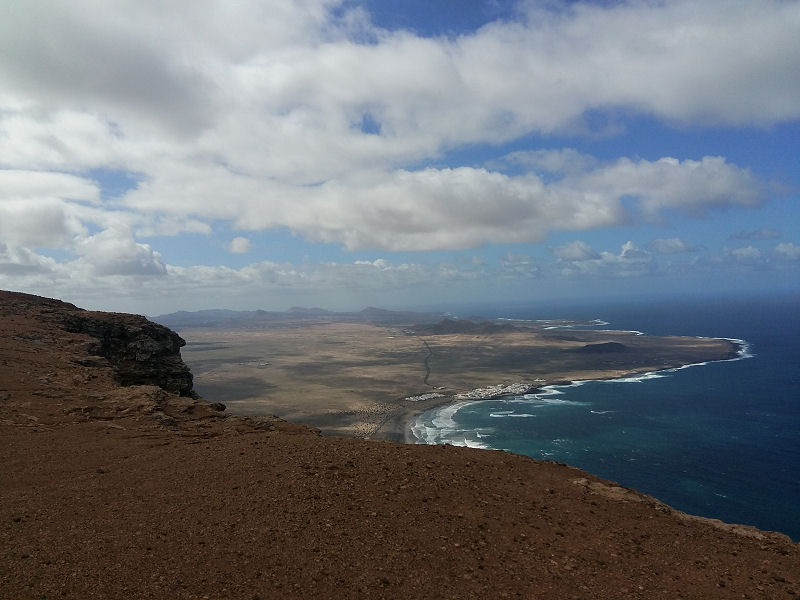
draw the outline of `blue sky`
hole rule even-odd
[[[150,314],[207,308],[280,309],[298,305],[343,309],[459,304],[499,300],[539,301],[657,295],[798,292],[800,268],[800,2],[785,0],[621,1],[493,0],[427,1],[285,0],[164,4],[148,0],[0,2],[0,288],[58,297],[85,307]]]

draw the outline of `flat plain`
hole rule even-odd
[[[472,330],[451,332],[453,328],[431,326],[421,327],[345,322],[295,321],[290,325],[259,329],[189,329],[179,332],[188,342],[181,354],[195,375],[195,389],[209,401],[224,400],[232,414],[271,415],[317,427],[325,434],[398,440],[404,440],[407,422],[414,414],[457,399],[456,395],[489,386],[524,384],[533,389],[550,384],[577,380],[608,379],[735,356],[737,347],[729,340],[686,337],[653,337],[630,332],[575,328],[552,329],[552,323],[463,328]]]

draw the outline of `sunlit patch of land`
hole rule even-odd
[[[495,331],[439,333],[436,327],[409,327],[346,322],[295,321],[291,326],[255,330],[217,329],[189,329],[180,331],[188,343],[181,353],[195,375],[195,389],[208,400],[225,402],[232,413],[255,415],[273,414],[292,421],[314,425],[327,434],[403,440],[406,424],[413,414],[455,399],[457,394],[491,386],[523,383],[532,388],[565,381],[612,378],[732,357],[738,348],[728,340],[686,337],[656,337],[627,332],[578,329],[547,329],[551,324],[520,324]]]

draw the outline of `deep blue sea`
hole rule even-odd
[[[556,318],[598,318],[611,324],[602,328],[633,330],[659,335],[688,335],[744,339],[747,351],[740,360],[711,363],[629,379],[549,388],[538,394],[450,405],[422,414],[412,427],[420,443],[445,443],[491,448],[567,463],[651,495],[682,511],[785,533],[800,542],[800,297],[752,298],[563,304],[557,307],[516,305],[469,307],[470,315],[527,319]]]

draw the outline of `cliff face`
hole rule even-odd
[[[179,349],[186,344],[182,338],[167,328],[149,321],[143,317],[132,315],[94,313],[76,311],[65,315],[63,321],[65,329],[70,332],[88,335],[95,340],[86,348],[90,353],[107,359],[114,369],[115,377],[119,384],[124,386],[139,385],[154,385],[181,396],[192,396],[192,374],[181,358]]]
[[[53,334],[59,330],[89,337],[83,348],[88,356],[73,359],[82,366],[98,368],[111,367],[116,382],[123,386],[144,385],[157,386],[168,392],[193,398],[192,383],[192,374],[181,358],[179,349],[186,344],[181,337],[167,328],[138,315],[86,311],[66,302],[25,294],[0,291],[0,316],[8,319],[28,316],[51,326],[48,334],[35,334],[35,340],[57,345],[63,340]],[[25,332],[16,335],[25,337]]]
[[[443,446],[419,446],[319,436],[314,430],[275,419],[228,416],[214,406],[193,397],[177,353],[183,340],[140,317],[88,312],[58,301],[0,291],[0,598],[126,598],[339,599],[522,598],[560,599],[793,598],[800,596],[800,549],[785,536],[683,515],[652,498],[567,466],[504,453]]]

